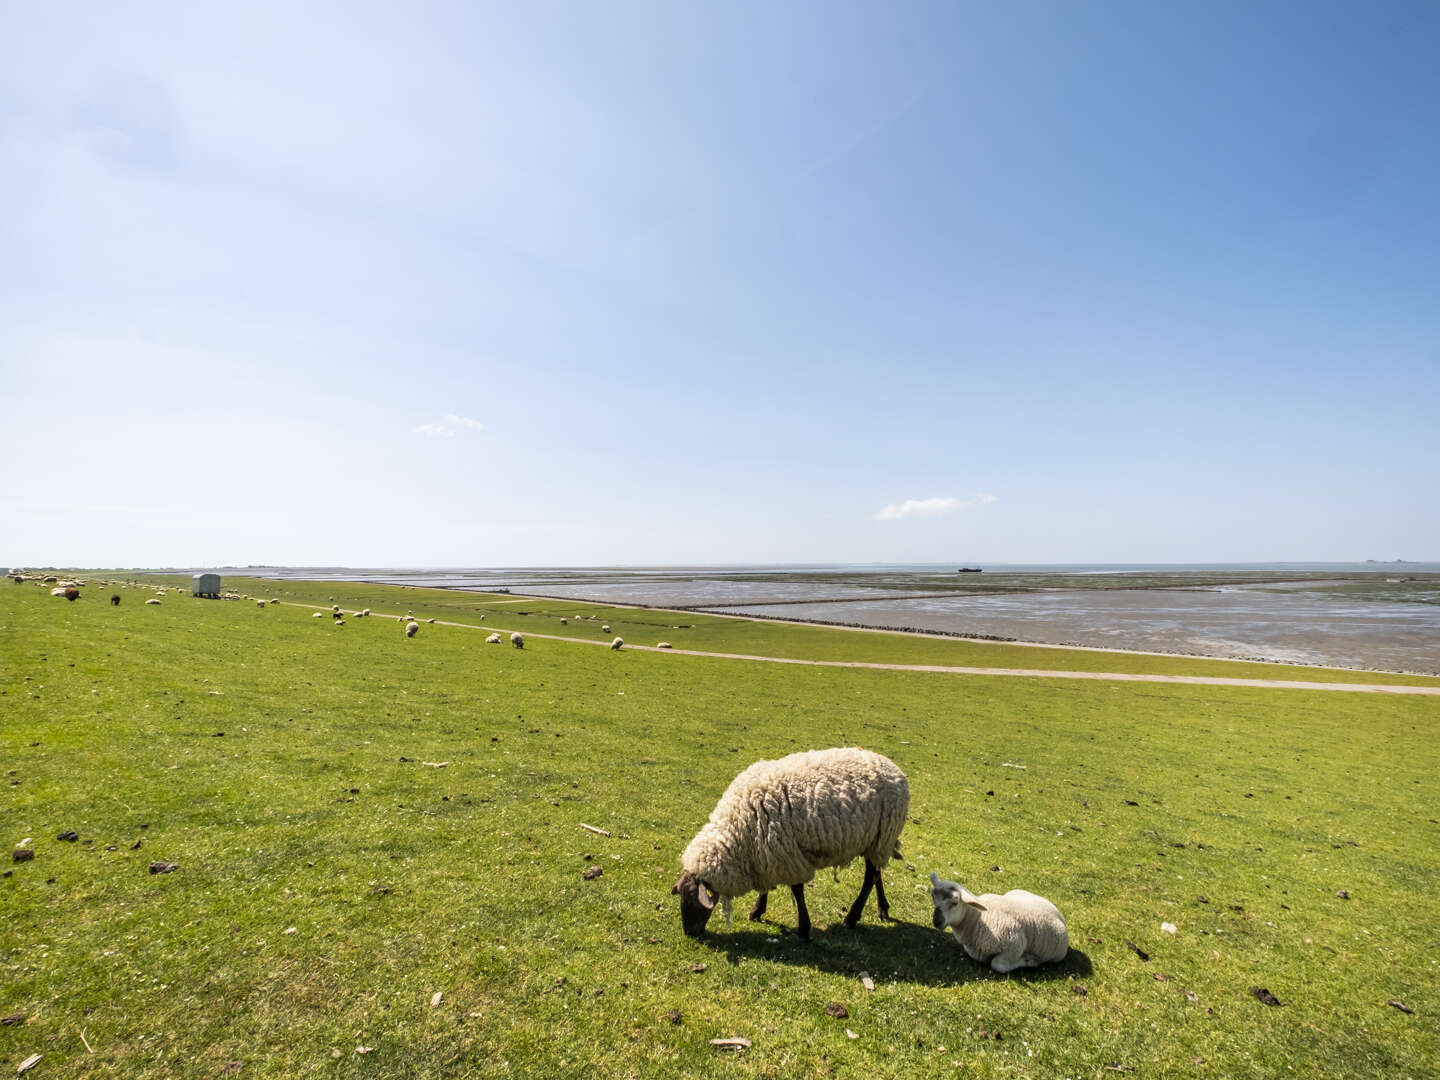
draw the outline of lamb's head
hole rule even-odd
[[[938,930],[960,926],[970,912],[984,910],[977,897],[958,883],[941,879],[933,871],[930,876],[932,884],[931,892],[934,909],[932,916],[933,924]]]
[[[684,871],[672,890],[672,894],[680,896],[682,925],[684,931],[687,936],[698,937],[702,936],[716,903],[716,896],[707,884],[688,871]]]

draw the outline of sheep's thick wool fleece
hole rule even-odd
[[[682,853],[682,868],[700,878],[723,898],[811,881],[819,868],[844,865],[860,855],[882,869],[894,853],[908,812],[909,794],[907,776],[888,758],[859,748],[841,748],[791,754],[779,760],[757,762],[740,773],[724,792],[707,823]]]

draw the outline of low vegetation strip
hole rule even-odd
[[[1062,678],[1246,687],[1257,688],[1382,693],[1440,696],[1440,686],[1323,682],[1277,679],[1253,679],[1210,676],[1055,670],[1043,669],[970,667],[921,664],[895,664],[809,659],[630,645],[626,648],[662,653],[754,662],[963,675],[1035,678]],[[610,647],[610,642],[564,635],[538,633],[527,629],[528,638]],[[440,625],[468,629],[480,629],[510,633],[509,628],[440,620]]]
[[[13,1068],[41,1053],[34,1076],[365,1077],[965,1075],[1430,1075],[1440,1051],[1432,930],[1440,916],[1440,715],[1430,697],[1276,693],[1264,687],[1030,677],[950,679],[898,668],[761,663],[537,642],[520,650],[435,622],[409,640],[393,617],[313,618],[330,593],[280,597],[281,605],[162,598],[135,587],[67,602],[38,587],[0,587],[0,817],[13,850],[0,886],[0,1060]],[[909,775],[911,812],[884,880],[895,923],[842,925],[861,880],[858,866],[819,876],[805,891],[814,933],[798,942],[794,906],[778,896],[762,922],[713,920],[704,940],[685,937],[672,893],[681,853],[731,779],[750,762],[813,747],[850,745],[883,752]],[[979,892],[1031,889],[1063,910],[1073,948],[1063,963],[1007,977],[978,966],[931,924],[930,872]],[[416,589],[337,596],[347,608],[480,620],[475,598],[432,609]],[[816,648],[801,628],[766,627],[762,655]],[[928,659],[928,644],[895,637],[895,661]],[[529,637],[556,613],[503,616]]]

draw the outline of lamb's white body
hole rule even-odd
[[[684,872],[711,895],[726,900],[755,890],[762,894],[752,918],[764,912],[767,891],[781,885],[790,885],[799,905],[803,897],[799,891],[821,868],[845,865],[861,856],[867,862],[866,885],[846,921],[854,926],[871,886],[894,853],[908,812],[909,794],[907,776],[888,758],[856,747],[794,753],[778,760],[757,762],[740,773],[728,786],[705,825],[685,849],[681,859]],[[878,890],[881,918],[889,917],[882,884]],[[801,934],[808,935],[808,916],[801,907]]]
[[[936,928],[947,928],[972,959],[988,964],[998,973],[1063,960],[1068,951],[1068,931],[1058,909],[1049,900],[1022,889],[1012,890],[1003,895],[991,894],[976,896],[957,883],[943,880],[932,872],[932,898],[935,908],[933,919]]]

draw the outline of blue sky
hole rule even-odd
[[[0,498],[0,561],[62,565],[504,565],[801,561],[1081,562],[1440,558],[1440,8],[1428,3],[686,3],[43,5],[0,0],[0,449],[13,473]]]

